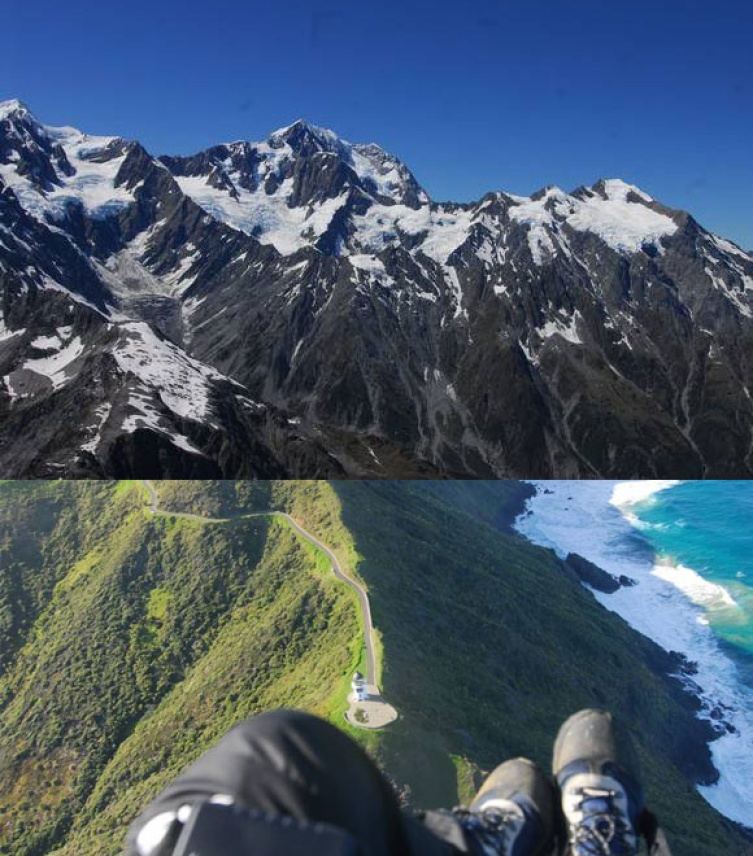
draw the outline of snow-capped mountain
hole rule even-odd
[[[551,187],[525,198],[496,191],[471,204],[433,203],[404,164],[374,144],[353,144],[300,120],[263,141],[226,143],[189,157],[153,157],[136,142],[44,126],[19,101],[0,104],[0,460],[12,474],[200,473],[395,476],[753,476],[753,256],[705,230],[688,214],[667,208],[630,183],[611,179],[567,193]]]

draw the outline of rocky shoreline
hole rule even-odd
[[[698,665],[680,652],[666,650],[625,622],[636,635],[636,654],[640,655],[650,670],[660,678],[676,701],[692,715],[685,722],[671,722],[673,754],[677,766],[694,785],[712,785],[719,780],[720,773],[713,763],[710,742],[736,728],[725,717],[725,705],[716,703],[707,717],[701,689],[694,679]],[[637,585],[635,580],[624,575],[617,577],[576,553],[570,553],[561,563],[562,572],[579,586],[610,594],[625,586]],[[519,515],[532,514],[526,501],[538,491],[536,486],[527,483],[525,497],[521,492],[521,510]],[[637,533],[641,548],[648,548],[647,542]]]

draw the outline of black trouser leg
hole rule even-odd
[[[181,806],[227,794],[237,805],[277,815],[286,815],[297,819],[331,824],[347,831],[360,843],[365,856],[393,856],[410,853],[418,844],[424,854],[445,854],[453,851],[416,821],[401,812],[395,794],[378,769],[361,748],[345,734],[325,721],[301,712],[283,710],[263,714],[239,724],[164,790],[149,806],[133,825],[129,840],[152,818],[164,812],[175,811]]]

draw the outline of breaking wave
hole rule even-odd
[[[716,784],[697,788],[710,804],[729,818],[750,827],[753,816],[753,688],[744,684],[738,667],[712,626],[721,617],[730,622],[748,620],[732,591],[724,585],[705,579],[699,572],[665,555],[657,556],[651,542],[652,532],[660,532],[670,525],[667,521],[651,522],[641,516],[660,492],[670,490],[682,483],[674,481],[612,482],[606,481],[534,481],[537,491],[515,524],[517,530],[533,542],[553,549],[563,558],[569,553],[578,553],[613,575],[623,574],[636,580],[638,585],[621,588],[613,594],[592,592],[603,606],[624,618],[632,626],[668,651],[677,651],[698,666],[691,685],[703,705],[699,716],[717,721],[721,710],[729,730],[710,744],[713,760],[721,776]],[[670,524],[686,526],[688,521],[676,519]]]

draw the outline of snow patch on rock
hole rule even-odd
[[[27,331],[24,329],[12,330],[8,329],[3,318],[0,316],[0,342],[7,341],[22,335]]]
[[[231,196],[228,191],[208,185],[206,176],[176,176],[175,179],[183,192],[214,218],[237,230],[257,238],[261,243],[273,245],[281,254],[288,255],[315,242],[327,229],[336,213],[346,200],[345,194],[325,201],[316,206],[306,207],[302,206],[292,207],[288,204],[293,190],[293,178],[286,179],[274,194],[267,194],[262,185],[252,192],[237,186],[238,198]]]
[[[182,417],[196,421],[206,421],[211,412],[211,381],[224,379],[223,375],[190,357],[177,346],[159,337],[146,322],[133,322],[121,326],[121,335],[112,353],[123,372],[131,372],[145,385],[158,391],[165,405],[174,413]]]
[[[717,274],[709,267],[705,265],[704,270],[714,287],[723,293],[727,298],[738,310],[743,315],[749,318],[753,318],[753,309],[741,298],[741,293],[729,286],[722,277]],[[743,282],[744,288],[747,287],[747,283]]]
[[[543,340],[551,337],[557,335],[571,343],[581,345],[583,341],[578,332],[578,323],[583,320],[580,313],[577,309],[570,318],[565,321],[558,317],[548,321],[541,327],[535,329],[536,331]]]
[[[27,359],[22,368],[32,371],[37,374],[48,377],[55,390],[59,389],[72,379],[74,373],[70,371],[70,366],[86,351],[81,338],[76,335],[73,339],[55,353],[49,356]],[[57,337],[58,347],[62,344]],[[46,341],[52,341],[46,337]]]
[[[729,241],[719,236],[712,234],[710,237],[716,246],[725,253],[737,256],[748,262],[753,261],[753,255],[744,251],[736,245]]]
[[[651,198],[636,187],[617,179],[604,182],[604,196],[590,190],[583,199],[565,193],[557,188],[549,188],[540,198],[510,196],[514,204],[510,209],[509,215],[512,220],[527,225],[529,246],[535,262],[539,266],[556,253],[555,242],[566,255],[569,249],[558,233],[558,225],[564,224],[577,231],[587,231],[595,234],[616,251],[629,254],[639,252],[644,245],[659,245],[661,238],[673,235],[678,227],[671,218],[650,208]],[[638,197],[638,201],[628,197]]]
[[[22,206],[35,218],[42,221],[64,219],[70,204],[81,203],[89,217],[96,219],[108,217],[134,202],[134,194],[123,186],[116,187],[115,179],[127,155],[127,147],[123,144],[120,152],[106,159],[106,150],[122,142],[118,137],[91,136],[72,128],[40,126],[41,131],[53,142],[60,145],[74,171],[70,176],[57,169],[58,183],[42,192],[24,175],[19,174],[14,161],[0,165],[0,176],[6,184],[12,188]]]
[[[668,217],[655,211],[643,204],[626,200],[627,190],[624,196],[617,194],[605,199],[595,195],[583,200],[574,200],[574,212],[565,217],[565,222],[572,228],[581,231],[588,231],[597,235],[611,247],[619,252],[636,253],[645,245],[657,245],[663,237],[672,236],[677,230],[677,225]],[[630,186],[624,185],[631,190],[636,190]]]
[[[352,266],[358,269],[374,273],[386,273],[384,265],[382,261],[374,256],[366,254],[353,254],[347,257]]]
[[[101,431],[108,419],[111,411],[111,403],[105,402],[95,410],[96,424],[89,429],[94,432],[91,439],[80,446],[82,450],[95,454],[101,440]]]
[[[353,217],[356,232],[351,242],[363,251],[379,252],[387,247],[400,245],[400,234],[422,238],[414,247],[412,252],[421,251],[440,264],[445,264],[450,254],[468,238],[474,211],[460,207],[424,205],[416,210],[405,205],[388,205],[374,204],[364,215]]]
[[[169,429],[163,423],[162,418],[149,397],[140,393],[132,392],[129,397],[128,405],[137,412],[128,415],[124,420],[120,429],[125,433],[132,433],[139,429],[147,429],[166,437],[177,447],[194,454],[204,454],[194,446],[186,436]]]

